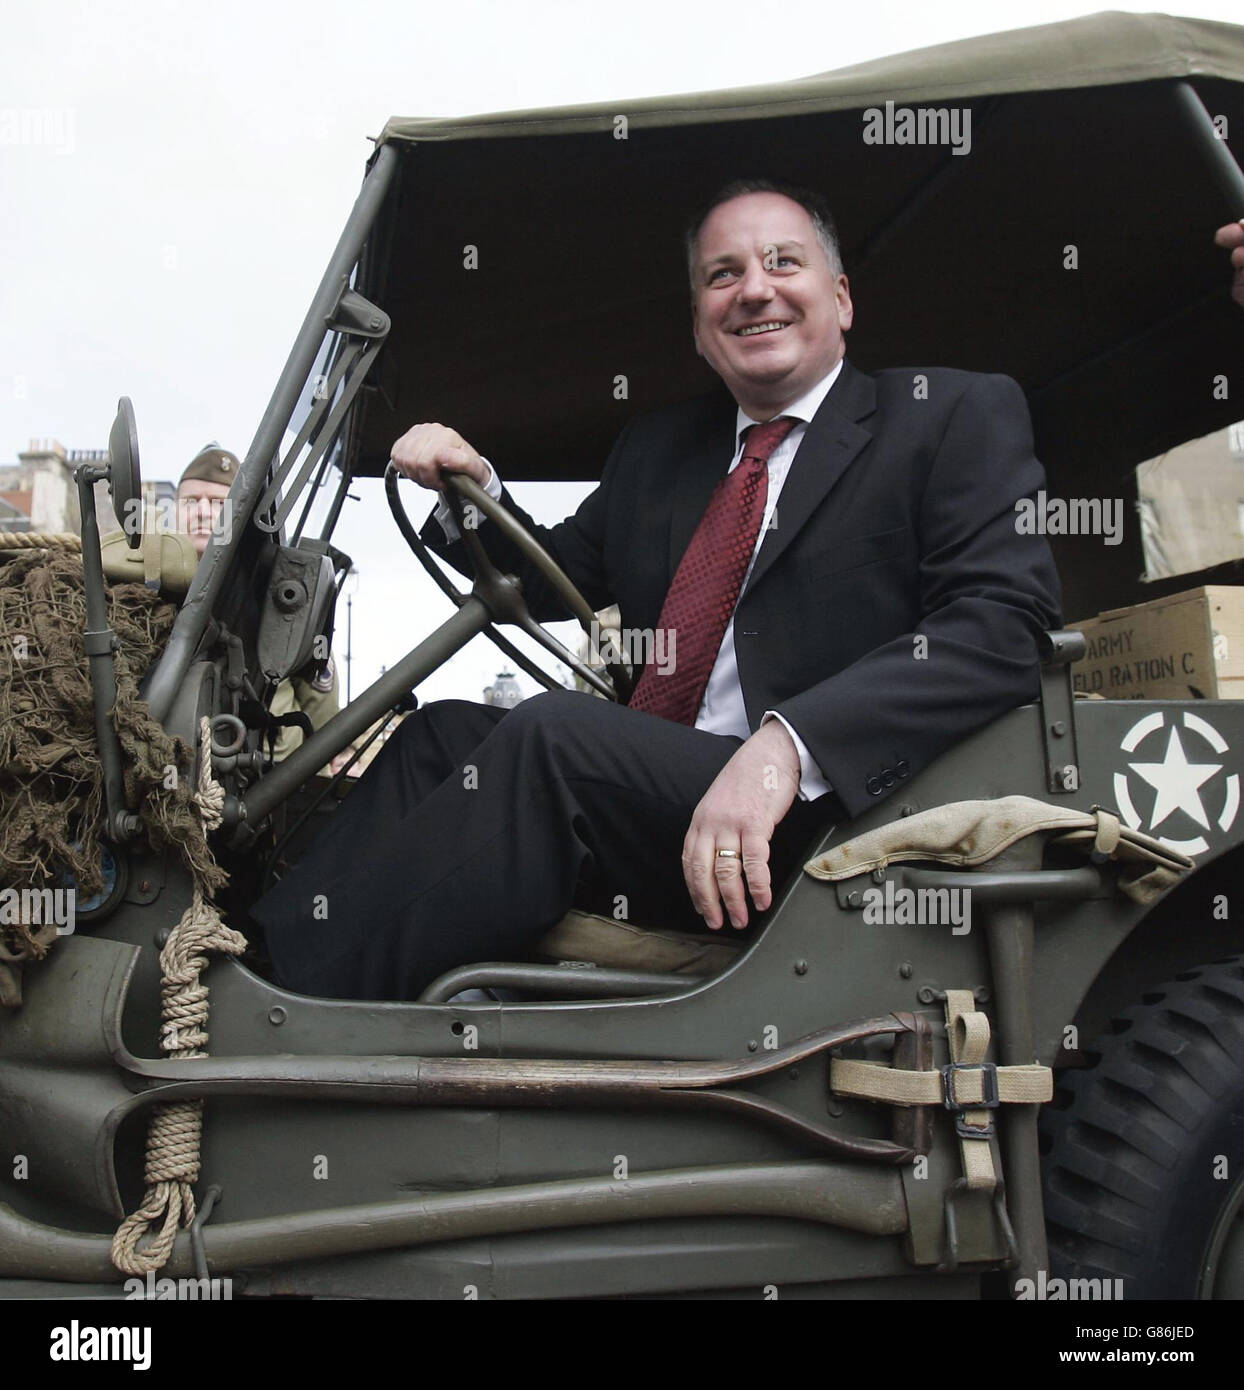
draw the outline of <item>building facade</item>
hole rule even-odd
[[[64,534],[80,532],[80,515],[73,470],[81,463],[107,463],[107,449],[69,450],[57,439],[35,439],[19,454],[17,464],[0,465],[0,531]],[[145,480],[142,486],[147,527],[175,527],[176,484],[163,480]],[[96,483],[96,509],[101,535],[121,528],[112,506],[107,483]]]

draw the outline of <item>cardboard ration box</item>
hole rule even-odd
[[[1087,640],[1087,655],[1072,667],[1074,690],[1107,698],[1166,699],[1214,699],[1244,698],[1244,587],[1208,586],[1169,596],[1148,603],[1102,613],[1095,618],[1066,624],[1083,632]]]

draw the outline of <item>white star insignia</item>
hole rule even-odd
[[[1130,763],[1129,767],[1157,790],[1149,829],[1154,830],[1177,809],[1181,809],[1204,829],[1210,828],[1198,789],[1222,768],[1222,764],[1192,764],[1188,762],[1176,728],[1172,727],[1164,760],[1160,763]]]

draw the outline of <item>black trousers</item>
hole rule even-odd
[[[575,903],[642,926],[707,932],[690,901],[680,868],[682,845],[694,808],[742,740],[701,731],[581,694],[554,690],[528,699],[510,711],[459,701],[435,702],[410,714],[297,866],[251,909],[264,932],[279,984],[310,995],[365,999],[411,999],[446,969],[480,960],[527,960],[542,935]],[[822,824],[833,819],[832,796],[795,804],[779,827],[770,850],[775,895]]]

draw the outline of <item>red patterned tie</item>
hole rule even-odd
[[[759,535],[767,496],[767,460],[798,421],[788,416],[771,421],[749,427],[740,464],[719,482],[675,574],[660,615],[659,626],[664,633],[677,633],[676,640],[666,636],[675,657],[672,671],[662,675],[653,662],[646,667],[629,702],[630,706],[689,726],[694,725],[706,687]]]

